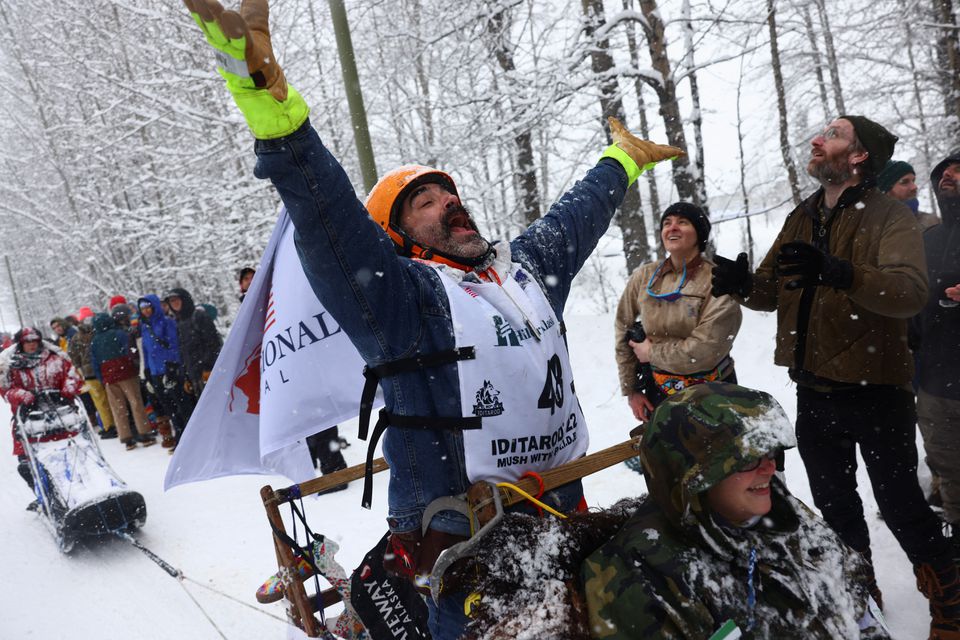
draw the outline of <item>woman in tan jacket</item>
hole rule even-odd
[[[701,208],[679,201],[663,211],[660,224],[660,238],[669,255],[665,261],[644,264],[632,274],[619,303],[615,321],[616,355],[621,388],[637,420],[647,421],[655,406],[664,398],[694,384],[712,380],[737,382],[730,351],[742,320],[739,304],[729,296],[716,298],[711,295],[712,262],[703,255],[712,226]]]

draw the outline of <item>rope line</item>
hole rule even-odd
[[[228,640],[226,636],[218,626],[216,623],[205,610],[191,593],[186,588],[181,579],[179,583],[181,587],[191,600],[211,624],[223,640]]]
[[[510,489],[534,504],[540,508],[545,510],[559,518],[566,519],[566,515],[556,510],[515,485],[508,482],[501,482],[496,485],[498,488],[503,487]]]
[[[134,537],[127,532],[116,529],[110,532],[128,542],[141,551],[169,575],[177,579],[184,591],[195,605],[223,639],[228,640],[226,636],[209,614],[185,586],[183,582],[189,582],[200,587],[276,620],[289,624],[289,621],[274,614],[254,606],[224,592],[197,581],[184,575],[180,570],[175,568],[143,545]]]
[[[281,622],[288,623],[287,619],[278,615],[271,613],[219,590],[202,583],[187,576],[181,576],[181,580],[189,582],[197,586],[219,595],[225,598],[259,613],[270,617]]]

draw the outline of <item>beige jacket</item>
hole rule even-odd
[[[742,315],[739,304],[730,296],[714,297],[710,294],[713,263],[703,258],[698,267],[691,273],[681,291],[682,297],[672,303],[649,296],[646,291],[648,282],[661,263],[648,263],[638,268],[630,277],[619,303],[615,320],[615,350],[622,395],[628,395],[632,392],[638,362],[624,335],[636,319],[640,319],[651,343],[651,365],[656,369],[684,375],[710,370],[729,354],[742,321]],[[668,260],[653,288],[654,293],[666,293],[675,290],[681,279],[681,273],[673,271]]]

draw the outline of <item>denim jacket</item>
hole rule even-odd
[[[305,274],[318,298],[346,332],[369,367],[422,354],[430,354],[454,348],[454,336],[448,299],[433,266],[398,256],[393,241],[366,213],[342,167],[324,146],[309,121],[289,137],[256,141],[256,177],[270,179],[277,189],[295,226],[295,243]],[[627,188],[627,174],[616,160],[603,159],[551,207],[550,211],[510,243],[513,259],[537,277],[560,320],[572,281],[606,229]],[[461,432],[390,427],[383,436],[383,454],[390,467],[388,524],[394,533],[418,529],[424,508],[437,497],[462,494],[467,488]],[[452,364],[386,377],[381,382],[387,409],[397,415],[456,417],[467,415],[461,409],[457,364]],[[469,533],[465,517],[446,510],[434,517],[429,527],[449,533]],[[564,509],[574,509],[582,492],[579,481],[567,486],[552,499]]]

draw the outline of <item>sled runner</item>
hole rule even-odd
[[[302,498],[322,491],[332,486],[364,478],[365,465],[361,464],[296,485],[276,490],[267,485],[260,492],[270,525],[279,569],[258,591],[257,600],[268,603],[284,597],[288,603],[288,619],[311,637],[331,638],[330,634],[349,639],[395,637],[401,624],[409,639],[430,637],[426,625],[426,607],[410,580],[385,574],[382,559],[387,546],[387,536],[369,553],[348,582],[340,578],[341,567],[334,562],[327,546],[318,554],[318,544],[324,545],[324,537],[309,530],[302,507]],[[503,515],[504,509],[540,494],[636,456],[639,436],[625,442],[515,483],[475,483],[466,496],[441,498],[439,504],[429,506],[424,517],[427,522],[432,511],[452,509],[463,513],[471,520],[475,534],[470,538],[443,551],[434,565],[429,584],[431,595],[436,599],[442,587],[443,574],[459,560],[471,557],[482,543],[484,535],[493,528]],[[332,620],[324,620],[324,608],[344,600],[345,612],[336,621],[336,626],[359,625],[365,635],[340,635]],[[288,535],[279,507],[290,504],[293,532]],[[372,462],[373,474],[386,469],[386,462],[381,457]],[[309,595],[304,584],[313,577],[317,593]],[[320,590],[318,576],[324,576],[334,586]],[[307,541],[301,543],[296,539],[299,522]]]
[[[142,526],[146,518],[146,508],[143,496],[130,490],[104,459],[85,416],[74,404],[61,399],[58,393],[45,392],[38,395],[37,403],[30,407],[21,407],[14,419],[16,436],[23,446],[32,478],[40,517],[51,532],[62,552],[68,553],[81,538],[111,535],[117,531],[132,531]]]

